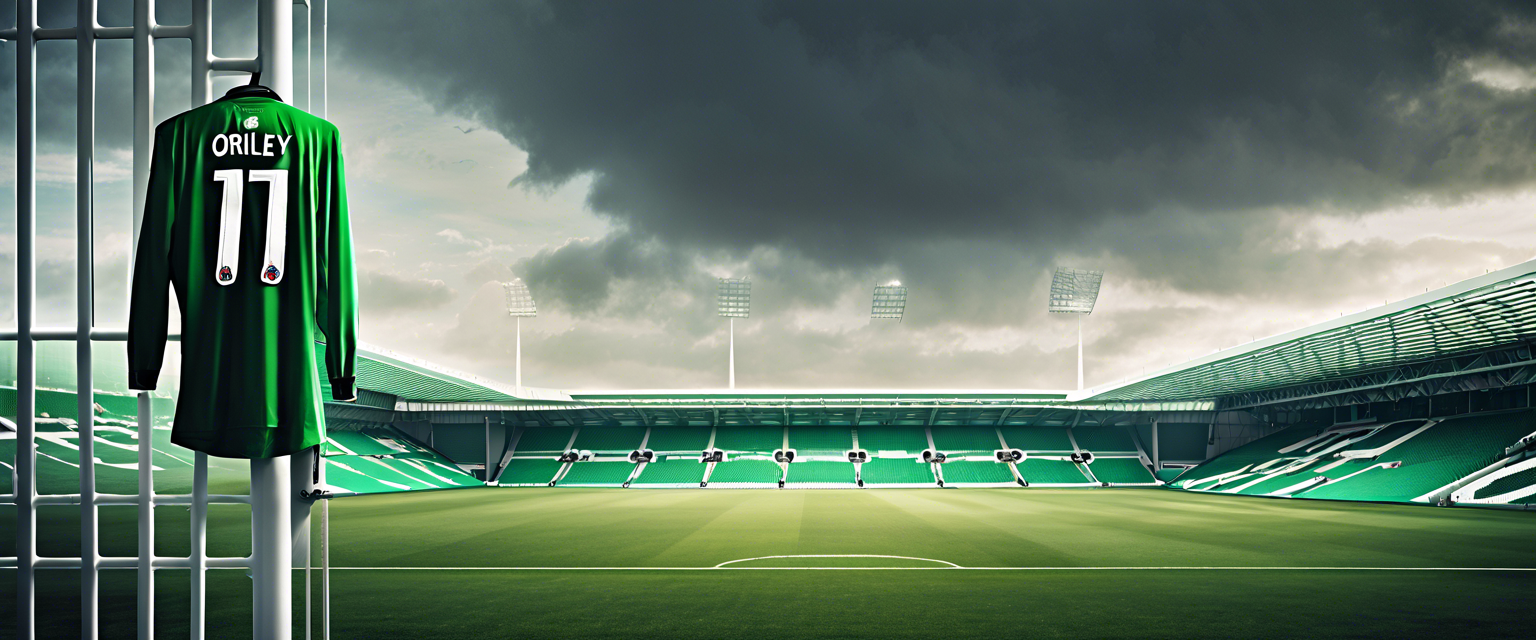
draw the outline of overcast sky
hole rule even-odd
[[[727,322],[714,316],[714,278],[747,275],[754,282],[752,318],[736,322],[739,387],[1067,388],[1076,384],[1074,320],[1045,313],[1049,274],[1056,265],[1105,269],[1099,309],[1083,323],[1090,386],[1395,300],[1536,256],[1536,11],[1504,3],[856,2],[331,2],[330,118],[343,131],[366,341],[510,383],[513,339],[498,282],[522,276],[538,301],[540,317],[523,321],[524,383],[555,388],[724,387]],[[74,44],[43,43],[39,60],[39,324],[74,324]],[[98,324],[121,327],[129,224],[129,44],[102,43],[97,228]],[[0,205],[14,206],[14,46],[1,52]],[[186,43],[161,43],[156,118],[188,108]],[[216,2],[218,55],[254,53],[254,16],[244,2]],[[896,278],[911,287],[905,321],[869,321],[872,287]],[[14,218],[0,216],[0,318],[13,327]],[[129,1],[103,1],[103,24],[127,24]],[[186,3],[160,0],[160,23],[185,22]],[[72,26],[72,6],[48,7],[43,26]]]

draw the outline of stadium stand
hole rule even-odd
[[[1504,475],[1478,487],[1473,492],[1473,498],[1478,499],[1491,500],[1501,496],[1513,493],[1525,493],[1529,491],[1536,494],[1536,465],[1532,465],[1508,475]]]
[[[1088,466],[1090,471],[1098,481],[1113,484],[1154,484],[1156,479],[1139,458],[1096,456]]]
[[[927,449],[929,445],[924,427],[880,426],[859,426],[857,430],[859,446],[873,455],[880,451],[902,451],[915,454]]]
[[[645,464],[640,473],[631,483],[631,487],[642,485],[650,486],[674,485],[682,487],[698,487],[704,480],[709,465],[699,462],[697,454],[686,457],[681,456],[664,458],[655,462]]]
[[[1186,467],[1166,467],[1155,471],[1155,477],[1160,481],[1166,483],[1172,482],[1182,475],[1188,468]]]
[[[934,445],[938,450],[948,453],[963,452],[991,452],[1001,448],[996,429],[992,427],[948,426],[935,426],[931,428]]]
[[[1071,431],[1073,438],[1080,449],[1096,453],[1103,452],[1136,452],[1137,448],[1128,428],[1123,426],[1105,426],[1103,427],[1073,427]]]
[[[796,450],[800,456],[813,455],[840,455],[853,448],[852,431],[844,427],[798,426],[789,428],[789,448]],[[851,467],[849,473],[851,478]]]
[[[482,481],[467,473],[447,458],[390,425],[379,423],[331,420],[327,429],[327,440],[322,449],[327,464],[326,483],[336,495],[385,493],[390,492],[484,486]]]
[[[629,479],[636,465],[625,460],[619,461],[586,461],[573,463],[565,475],[557,482],[557,486],[620,486]]]
[[[1077,465],[1067,460],[1027,457],[1015,465],[1023,479],[1032,485],[1052,485],[1061,484],[1082,485],[1090,482],[1086,476],[1079,470]]]
[[[1034,427],[1002,427],[1000,430],[1009,447],[1028,452],[1033,451],[1070,452],[1074,450],[1068,436],[1068,428]]]
[[[853,464],[848,462],[820,461],[791,462],[788,466],[785,480],[788,485],[832,485],[853,486],[855,482],[855,468]]]
[[[691,452],[695,455],[709,445],[712,427],[693,427],[653,427],[646,447],[657,452]]]
[[[1332,482],[1299,494],[1299,497],[1398,502],[1425,501],[1427,495],[1493,463],[1503,457],[1505,448],[1536,430],[1533,412],[1527,410],[1447,418],[1387,452],[1381,459],[1402,462],[1400,467],[1365,473]]]
[[[777,462],[769,459],[753,458],[755,459],[730,459],[716,464],[708,479],[709,486],[724,485],[776,485],[783,477],[783,470]]]
[[[1436,502],[1435,494],[1504,459],[1506,448],[1536,430],[1536,412],[1523,410],[1484,413],[1452,417],[1431,423],[1419,419],[1384,424],[1340,425],[1326,430],[1304,427],[1283,430],[1228,452],[1190,470],[1171,485],[1178,488],[1255,495],[1287,495],[1300,498],[1392,502]]]
[[[946,486],[953,485],[984,484],[1016,484],[1015,478],[1008,464],[993,461],[975,460],[951,460],[942,464],[940,468]]]
[[[783,447],[784,431],[782,427],[738,426],[718,426],[716,432],[715,447],[724,451],[743,452],[770,453]]]
[[[912,458],[872,458],[861,465],[860,476],[866,486],[877,485],[907,485],[936,486],[937,481],[931,465]]]
[[[621,452],[626,454],[638,448],[645,436],[646,427],[611,426],[613,427],[583,428],[580,432],[572,448],[579,450],[599,452]]]
[[[569,427],[530,427],[523,430],[516,443],[515,455],[534,454],[557,454],[566,451],[574,430]]]

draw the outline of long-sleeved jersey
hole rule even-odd
[[[356,287],[338,131],[332,124],[281,102],[271,91],[236,91],[217,101],[170,118],[157,128],[146,202],[134,268],[128,338],[130,387],[143,390],[154,389],[161,368],[167,336],[168,288],[174,287],[182,318],[182,377],[171,442],[220,457],[265,458],[288,455],[324,442],[324,418],[314,345],[318,326],[327,344],[324,357],[335,400],[354,399],[357,323]]]

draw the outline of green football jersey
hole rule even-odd
[[[154,389],[161,368],[167,334],[169,287],[174,287],[182,319],[182,376],[171,441],[186,448],[221,457],[264,458],[288,455],[324,442],[324,418],[314,345],[317,325],[325,340],[324,358],[335,400],[354,400],[357,323],[356,287],[338,131],[332,124],[279,101],[275,93],[260,87],[241,87],[217,101],[170,118],[157,128],[143,221],[134,268],[128,338],[130,387],[143,390]]]

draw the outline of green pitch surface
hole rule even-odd
[[[332,503],[333,627],[336,638],[644,637],[648,638],[993,637],[1001,631],[1031,637],[1531,637],[1536,620],[1536,572],[1490,568],[1536,569],[1536,517],[1533,513],[1220,496],[1151,489],[675,490],[491,488],[343,498]],[[238,571],[213,571],[208,584],[213,637],[249,637],[249,581]],[[77,637],[78,577],[71,571],[39,571],[39,606],[49,637]],[[103,637],[130,637],[133,626],[133,573],[118,571],[103,580]],[[158,571],[162,632],[171,638],[184,634],[186,571]],[[235,512],[211,523],[211,548],[242,551],[249,537]],[[131,522],[103,518],[130,535],[110,551],[131,549]],[[0,577],[0,595],[13,596],[14,581]],[[13,531],[15,517],[6,511],[0,525]],[[58,554],[68,541],[53,540],[48,551]],[[63,539],[77,527],[52,528]],[[171,525],[162,537],[185,530]]]

